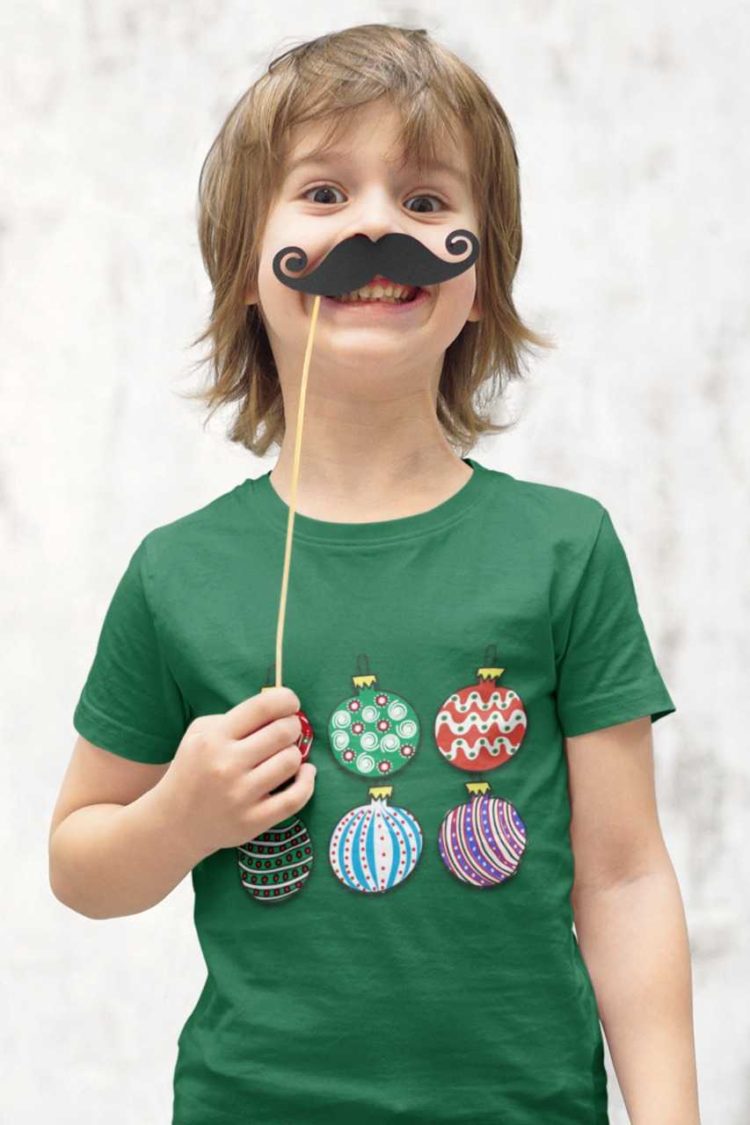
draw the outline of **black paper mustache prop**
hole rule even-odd
[[[479,248],[478,238],[468,230],[458,229],[448,234],[445,244],[450,254],[461,254],[469,244],[472,252],[461,262],[446,261],[436,255],[420,241],[408,235],[396,232],[388,233],[375,241],[359,232],[335,246],[315,269],[301,277],[290,276],[282,271],[282,264],[298,273],[306,268],[308,259],[304,249],[294,246],[285,247],[275,254],[272,265],[277,278],[292,289],[325,296],[338,296],[360,288],[379,274],[391,281],[409,286],[424,287],[451,279],[468,269],[477,259]]]
[[[378,275],[403,285],[425,287],[454,278],[474,264],[479,254],[479,239],[470,230],[458,229],[448,234],[444,244],[451,255],[461,254],[469,247],[469,255],[459,262],[442,260],[418,239],[399,232],[391,232],[374,241],[360,232],[337,244],[310,273],[300,276],[290,276],[282,271],[282,262],[297,275],[307,267],[309,257],[301,247],[289,246],[280,249],[273,257],[272,268],[279,281],[292,289],[315,295],[304,360],[297,412],[285,548],[276,637],[275,686],[283,686],[282,661],[282,643],[288,588],[307,382],[315,330],[322,296],[339,296],[360,288]],[[361,310],[344,314],[360,317]],[[397,322],[406,323],[399,314]]]

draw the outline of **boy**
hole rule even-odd
[[[464,1122],[573,1125],[608,1121],[600,1014],[632,1119],[641,1125],[697,1122],[686,931],[679,893],[658,825],[653,795],[651,723],[676,709],[652,657],[621,543],[600,501],[566,489],[519,480],[454,452],[499,429],[477,410],[476,395],[493,372],[517,377],[524,347],[544,341],[520,321],[510,293],[521,250],[517,164],[510,125],[485,84],[466,66],[420,32],[371,24],[326,36],[281,57],[234,108],[212,148],[201,176],[201,245],[214,288],[210,404],[240,403],[230,436],[258,455],[280,443],[276,467],[144,537],[117,587],[74,718],[80,737],[53,819],[50,850],[52,888],[71,907],[99,919],[148,909],[191,871],[207,983],[180,1036],[172,1125],[303,1122],[308,1125]],[[286,426],[294,418],[312,297],[277,284],[270,263],[281,246],[304,246],[311,264],[353,234],[409,233],[443,257],[446,234],[460,227],[480,232],[483,250],[475,267],[418,296],[378,285],[344,301],[321,303],[305,427],[283,686],[260,692],[272,653],[294,434]],[[299,747],[308,720],[313,733],[308,762]],[[270,830],[288,833],[278,848],[268,843]]]

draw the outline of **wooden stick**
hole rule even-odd
[[[315,331],[320,304],[320,295],[315,294],[305,356],[299,397],[295,435],[290,502],[288,512],[287,528],[280,600],[277,626],[275,676],[275,687],[283,686],[282,663],[282,641],[285,616],[296,504],[305,403],[309,369]]]

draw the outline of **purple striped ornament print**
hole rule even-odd
[[[441,857],[448,870],[460,880],[476,887],[488,887],[503,883],[517,871],[526,847],[526,827],[516,808],[507,800],[487,794],[489,782],[469,782],[466,787],[472,795],[468,802],[449,810],[441,824],[438,836],[438,844]]]

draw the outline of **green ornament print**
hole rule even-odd
[[[367,658],[363,653],[357,659],[358,672],[351,677],[356,693],[338,704],[330,716],[328,727],[330,747],[338,763],[354,774],[367,778],[388,776],[407,765],[416,753],[420,736],[420,723],[414,708],[398,694],[379,688],[376,674],[369,672]]]

